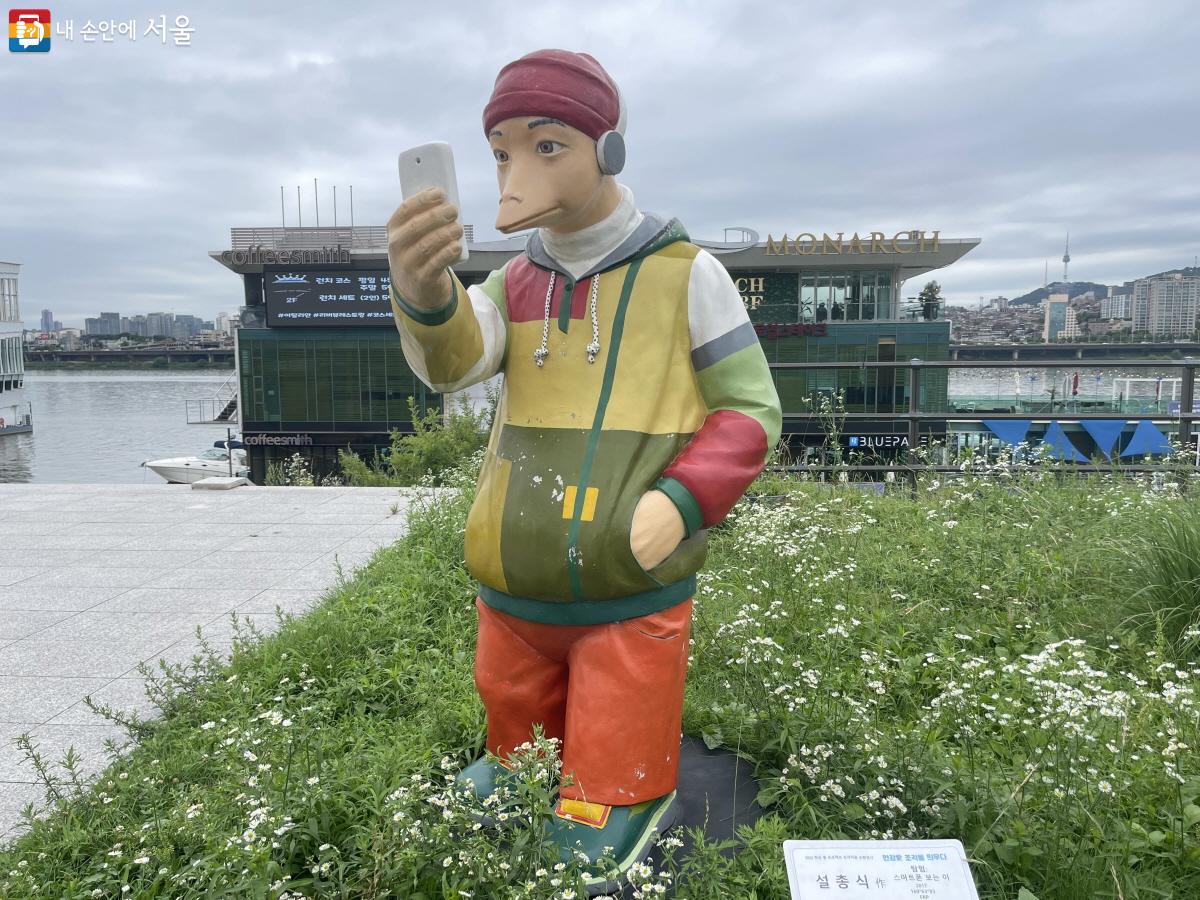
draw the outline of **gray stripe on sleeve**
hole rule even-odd
[[[747,321],[722,335],[691,351],[691,359],[694,370],[698,372],[741,350],[758,342],[757,334],[752,323]]]

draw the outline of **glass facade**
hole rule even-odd
[[[890,320],[894,318],[894,305],[892,301],[892,280],[890,271],[856,270],[828,272],[805,272],[800,275],[800,322]]]
[[[242,328],[237,331],[241,429],[244,435],[282,435],[280,445],[246,446],[252,482],[264,484],[269,464],[282,462],[298,451],[309,460],[315,474],[322,476],[338,471],[338,452],[349,449],[368,459],[388,446],[392,429],[412,432],[410,397],[419,412],[441,407],[443,400],[420,381],[406,364],[395,329],[375,328],[292,327],[284,329]]]
[[[911,359],[944,360],[949,356],[949,322],[908,322],[895,324],[846,322],[828,327],[825,336],[760,337],[769,364],[796,362],[834,362],[855,363],[897,360],[902,366],[896,370],[851,368],[808,370],[772,368],[785,419],[785,432],[789,430],[788,418],[810,414],[819,395],[831,399],[840,391],[848,412],[892,412],[908,410],[909,386],[905,364]],[[946,369],[922,371],[920,405],[922,411],[946,410],[948,377]]]
[[[892,271],[888,270],[864,270],[842,269],[832,271],[806,270],[802,272],[730,272],[753,321],[760,323],[856,321],[892,321],[899,318],[894,296]]]
[[[394,428],[411,429],[410,397],[416,398],[418,410],[441,406],[440,396],[429,391],[406,364],[395,329],[340,329],[322,327],[310,329],[239,329],[238,336],[242,428],[251,431],[388,431]]]
[[[1057,301],[1051,300],[1047,302],[1043,337],[1047,341],[1059,340],[1066,326],[1066,312],[1068,305],[1067,301]]]
[[[0,337],[0,393],[21,388],[23,384],[24,366],[22,337],[18,334],[13,336]]]

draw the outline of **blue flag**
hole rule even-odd
[[[1079,422],[1095,442],[1097,447],[1108,459],[1112,459],[1112,450],[1127,423],[1122,420],[1084,420]]]
[[[1015,446],[1024,440],[1031,425],[1031,420],[1005,419],[983,419],[982,424],[990,430],[1002,441],[1011,446]]]
[[[1053,458],[1071,461],[1086,462],[1086,458],[1078,451],[1070,441],[1057,420],[1050,423],[1044,436],[1042,446],[1048,448],[1049,455]]]
[[[1149,420],[1143,419],[1138,421],[1135,431],[1127,445],[1120,455],[1122,457],[1153,455],[1161,455],[1169,453],[1171,448],[1166,436]]]

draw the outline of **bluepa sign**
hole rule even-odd
[[[835,234],[823,233],[819,239],[814,233],[802,232],[792,239],[785,233],[778,242],[768,233],[765,255],[805,255],[876,254],[901,254],[938,251],[940,244],[940,231],[932,231],[928,235],[922,230],[897,231],[889,240],[883,232],[871,231],[864,239],[855,231],[847,241],[844,231]]]

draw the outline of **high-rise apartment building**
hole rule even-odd
[[[1197,330],[1197,321],[1200,314],[1200,277],[1173,273],[1136,280],[1133,284],[1132,325],[1134,331],[1162,337],[1190,335]]]
[[[113,312],[101,312],[100,317],[90,317],[85,319],[85,334],[104,336],[114,336],[121,333],[121,317],[119,313]]]
[[[1076,310],[1068,303],[1065,312],[1065,319],[1062,330],[1059,335],[1059,338],[1068,340],[1080,337],[1081,331],[1078,325]]]
[[[1110,295],[1100,301],[1100,318],[1104,320],[1126,320],[1132,317],[1132,295],[1127,293],[1114,293],[1110,291]]]
[[[1068,294],[1063,293],[1050,294],[1044,303],[1043,340],[1047,342],[1052,342],[1066,336],[1064,333],[1067,327],[1068,313],[1074,318],[1074,312],[1070,307]]]
[[[177,340],[186,340],[195,335],[201,330],[204,323],[200,318],[189,314],[180,314],[174,316],[172,328],[170,334]]]
[[[154,312],[146,314],[146,334],[151,337],[162,336],[171,336],[174,316],[170,313]]]

